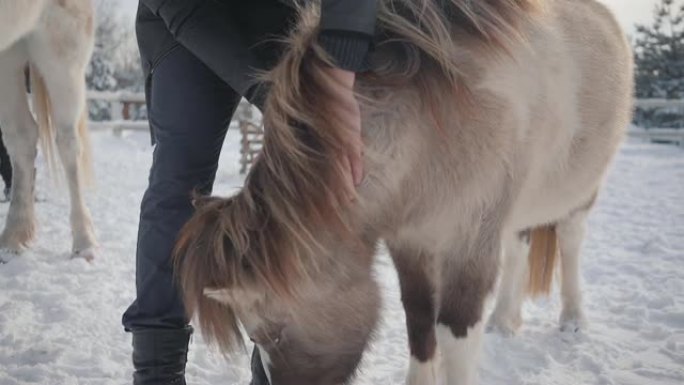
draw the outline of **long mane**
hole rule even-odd
[[[320,246],[317,234],[324,230],[349,238],[354,236],[350,230],[349,209],[351,201],[347,195],[344,166],[338,161],[345,151],[345,123],[335,119],[330,107],[332,95],[329,85],[332,80],[322,68],[334,64],[316,41],[319,17],[317,6],[300,8],[301,19],[287,40],[287,50],[280,62],[266,77],[271,86],[264,112],[265,138],[263,152],[252,169],[241,192],[226,203],[212,203],[198,214],[183,232],[177,247],[177,262],[188,312],[198,311],[201,327],[210,339],[216,339],[223,350],[230,349],[239,338],[233,311],[208,304],[202,292],[206,286],[233,287],[242,285],[239,270],[247,264],[257,284],[284,298],[292,295],[291,284],[314,273]],[[370,72],[362,75],[364,81],[384,86],[416,87],[430,101],[435,93],[446,95],[455,94],[461,85],[456,38],[466,36],[474,42],[495,51],[505,52],[515,42],[523,39],[522,28],[541,8],[543,0],[380,0],[376,50],[396,53],[371,62]],[[227,253],[225,237],[229,240],[231,251]],[[373,101],[361,98],[362,103]]]

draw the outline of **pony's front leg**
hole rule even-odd
[[[472,385],[476,383],[480,347],[484,327],[482,321],[484,304],[496,281],[501,240],[497,232],[480,234],[474,242],[464,242],[453,252],[443,257],[440,274],[441,278],[439,293],[440,301],[437,322],[437,339],[442,355],[443,364],[448,385]]]
[[[405,310],[407,331],[411,358],[406,383],[408,385],[437,385],[439,373],[436,354],[437,343],[435,332],[436,309],[435,302],[435,286],[433,282],[433,271],[432,266],[435,262],[433,256],[406,246],[387,242],[398,273],[401,292],[401,298]]]
[[[38,127],[30,111],[25,91],[23,71],[23,61],[18,53],[11,51],[0,54],[0,92],[2,99],[0,106],[0,124],[7,149],[11,159],[13,168],[12,187],[12,196],[4,230],[0,238],[0,248],[14,252],[19,252],[32,240],[35,230],[34,197],[34,164],[37,153]]]

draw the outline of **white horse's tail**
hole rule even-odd
[[[55,144],[54,146],[55,131],[52,123],[51,114],[51,104],[48,91],[43,78],[35,66],[30,65],[30,76],[32,103],[33,109],[39,129],[39,137],[41,149],[48,165],[48,169],[53,176],[55,175],[56,165]]]
[[[31,65],[30,70],[31,93],[33,104],[33,109],[38,123],[40,144],[50,172],[54,176],[59,174],[56,171],[57,163],[55,151],[55,130],[52,118],[52,108],[49,93],[42,75],[35,66]],[[87,126],[87,106],[84,99],[82,110],[77,125],[77,132],[80,145],[79,164],[79,170],[81,170],[81,177],[86,184],[91,184],[92,180],[92,153],[88,127]]]
[[[529,265],[529,271],[528,294],[532,296],[549,295],[553,279],[555,265],[559,255],[559,250],[558,239],[555,225],[548,225],[533,229],[530,236],[530,249],[528,257]]]

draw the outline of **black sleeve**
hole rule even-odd
[[[329,54],[337,66],[343,69],[358,72],[365,68],[365,59],[371,46],[371,42],[375,32],[378,5],[376,0],[323,0],[322,2],[319,43]]]
[[[322,0],[321,17],[320,27],[322,32],[329,31],[341,31],[355,33],[371,38],[374,36],[375,32],[376,21],[378,5],[377,0]]]
[[[194,54],[238,92],[243,95],[257,82],[252,76],[257,70],[266,70],[263,62],[249,49],[253,45],[233,21],[225,18],[223,14],[215,11],[221,2],[205,0],[139,0],[153,12],[161,18],[174,38]],[[320,43],[331,56],[337,66],[346,70],[357,71],[361,70],[374,33],[377,8],[377,0],[322,0],[322,9]]]

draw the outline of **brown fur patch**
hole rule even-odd
[[[498,272],[498,257],[500,245],[494,240],[483,239],[469,247],[463,245],[463,249],[447,263],[442,267],[442,287],[440,292],[441,300],[437,322],[449,327],[454,337],[459,338],[465,338],[468,334],[468,329],[476,325],[482,318],[485,299],[494,287]]]
[[[426,362],[434,357],[437,344],[435,332],[435,288],[428,274],[425,269],[430,263],[431,258],[418,252],[414,252],[404,249],[390,247],[390,252],[398,273],[403,306],[405,310],[409,345],[411,355],[421,362]]]
[[[449,327],[455,338],[465,338],[468,334],[468,329],[476,325],[482,318],[485,298],[493,288],[496,280],[496,260],[489,260],[488,263],[472,262],[468,265],[461,267],[450,276],[450,282],[446,282],[442,291],[442,299],[437,322]]]

